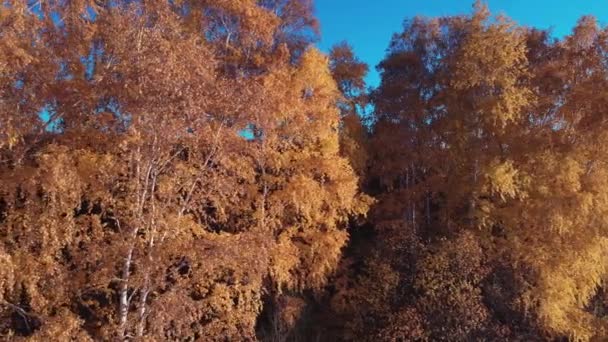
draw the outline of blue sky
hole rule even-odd
[[[378,85],[378,76],[374,67],[382,58],[392,34],[400,30],[403,20],[417,15],[436,16],[471,13],[473,1],[459,0],[316,0],[316,13],[321,23],[322,39],[319,45],[322,50],[327,51],[335,43],[345,40],[352,44],[356,53],[361,59],[370,65],[370,74],[367,79],[369,85]],[[554,35],[559,37],[569,33],[581,15],[594,14],[602,25],[608,23],[608,1],[604,0],[489,0],[488,5],[493,14],[504,13],[519,24],[545,29],[551,28]]]

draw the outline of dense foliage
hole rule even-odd
[[[503,16],[493,17],[479,1],[470,15],[410,19],[394,37],[379,68],[382,83],[375,89],[367,89],[364,80],[368,70],[346,42],[336,45],[326,57],[312,46],[320,33],[310,0],[43,1],[14,0],[0,4],[0,339],[9,341],[304,341],[528,341],[543,340],[600,341],[608,339],[608,152],[607,148],[608,32],[591,17],[582,17],[570,36],[557,40],[547,32],[519,26]]]
[[[51,339],[106,340],[142,337],[149,341],[196,339],[255,339],[258,319],[266,306],[276,305],[282,293],[320,290],[336,266],[348,237],[345,227],[349,217],[364,212],[367,200],[357,194],[357,179],[347,160],[339,156],[339,111],[335,106],[339,93],[328,68],[327,58],[312,48],[303,48],[304,40],[315,38],[310,3],[298,1],[267,1],[262,4],[252,1],[133,2],[48,2],[32,5],[17,1],[2,7],[1,122],[3,136],[1,174],[2,206],[0,255],[2,259],[0,330],[4,336],[44,341]]]

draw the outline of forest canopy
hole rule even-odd
[[[379,66],[380,84],[373,89],[364,83],[369,68],[344,41],[325,54],[314,47],[321,33],[312,0],[102,0],[40,1],[13,0],[0,3],[0,341],[602,341],[608,339],[608,78],[608,30],[591,17],[582,17],[569,35],[559,39],[547,31],[522,26],[503,15],[492,15],[482,2],[476,2],[468,15],[406,18],[401,31],[394,34]]]

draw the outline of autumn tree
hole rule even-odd
[[[552,41],[545,32],[519,27],[503,16],[491,17],[486,7],[478,2],[472,15],[407,21],[402,32],[394,36],[385,59],[379,65],[382,78],[379,88],[372,93],[375,121],[371,146],[370,174],[365,186],[378,195],[378,204],[370,211],[377,241],[386,241],[364,260],[381,260],[366,270],[366,277],[404,284],[406,293],[378,294],[379,301],[395,303],[387,298],[402,298],[398,306],[379,305],[380,310],[370,311],[379,335],[385,338],[405,332],[432,339],[469,338],[567,338],[577,340],[604,339],[605,323],[598,314],[597,303],[605,276],[602,183],[603,130],[601,90],[606,81],[605,32],[591,17],[582,18],[572,34],[561,41]],[[459,272],[470,266],[451,266],[445,253],[464,253],[467,248],[472,254],[455,258],[479,260],[464,284],[449,275],[451,267]],[[362,279],[350,291],[363,292],[372,288]],[[398,260],[410,260],[415,270],[399,268]],[[400,317],[416,323],[400,330]],[[404,241],[391,237],[395,234],[414,237]],[[395,257],[394,250],[400,250],[401,257]]]
[[[368,70],[368,66],[356,57],[352,48],[346,41],[333,46],[330,52],[330,68],[332,76],[336,82],[342,96],[337,105],[340,109],[341,115],[341,130],[340,139],[341,153],[350,160],[352,166],[361,179],[365,178],[368,154],[367,149],[368,143],[368,127],[366,123],[368,107],[367,91],[365,80]]]
[[[592,17],[582,17],[571,34],[559,40],[548,32],[520,26],[504,16],[492,16],[484,3],[476,2],[470,15],[405,20],[402,31],[394,35],[384,58],[378,66],[382,81],[371,91],[364,82],[368,69],[346,42],[334,46],[327,56],[311,46],[319,37],[319,26],[310,0],[98,1],[4,2],[0,7],[0,334],[6,340],[60,341],[135,340],[257,340],[270,341],[309,340],[348,341],[441,340],[603,340],[607,338],[608,221],[605,91],[608,87],[608,32]]]
[[[17,1],[2,5],[0,74],[3,97],[0,107],[2,143],[1,185],[0,310],[2,334],[11,338],[101,340],[143,338],[147,340],[252,340],[265,329],[257,325],[261,314],[286,291],[294,295],[322,288],[337,264],[349,234],[344,228],[348,218],[366,210],[357,190],[357,180],[347,160],[339,156],[339,112],[335,105],[340,97],[325,56],[308,45],[316,28],[309,1],[113,2],[41,2],[32,5]]]

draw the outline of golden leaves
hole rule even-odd
[[[489,183],[490,190],[490,194],[499,196],[503,202],[510,198],[515,198],[520,192],[520,186],[517,181],[518,175],[518,171],[514,168],[512,160],[500,163],[496,162],[492,164],[486,174]]]
[[[5,128],[2,141],[1,139],[0,142],[0,148],[7,147],[9,148],[7,149],[12,149],[21,139],[21,137],[17,130],[14,129],[10,123],[11,122],[6,122],[7,127]]]
[[[514,29],[514,24],[503,20],[488,25],[489,15],[479,12],[474,15],[463,42],[456,54],[456,60],[454,66],[454,74],[451,79],[451,83],[456,91],[478,91],[485,88],[484,94],[475,98],[473,105],[474,110],[478,110],[482,120],[487,121],[490,126],[500,130],[504,128],[508,123],[516,121],[521,114],[521,110],[527,106],[532,100],[532,91],[528,88],[519,86],[518,82],[527,75],[526,65],[527,65],[525,37],[521,30]]]
[[[12,261],[12,257],[2,249],[0,249],[0,263],[3,267],[0,267],[0,305],[3,305],[3,303],[13,290],[16,284],[15,283],[16,278],[15,273],[15,266]]]
[[[270,273],[277,284],[277,289],[281,292],[283,288],[290,289],[299,289],[298,280],[293,277],[292,273],[299,264],[300,257],[299,255],[297,246],[292,243],[292,239],[295,233],[295,227],[287,228],[287,229],[279,235],[275,248],[273,248],[273,254],[271,257],[271,266]]]
[[[444,320],[431,323],[425,328],[432,333],[449,322],[461,322],[450,328],[450,337],[465,340],[474,329],[485,329],[481,337],[500,340],[489,332],[517,337],[518,324],[508,324],[509,332],[495,326],[488,327],[490,315],[507,307],[501,314],[509,318],[523,315],[522,321],[537,329],[534,333],[569,337],[574,340],[605,339],[606,322],[585,309],[605,279],[606,199],[606,162],[604,100],[600,98],[606,82],[606,32],[591,18],[582,19],[572,35],[561,41],[551,42],[547,33],[519,27],[504,17],[492,19],[486,7],[478,1],[472,15],[406,22],[403,32],[394,36],[385,59],[380,65],[383,81],[374,93],[375,119],[371,138],[368,186],[379,193],[372,217],[378,237],[373,247],[391,264],[397,263],[391,241],[398,241],[398,233],[385,229],[389,222],[400,221],[414,227],[430,250],[422,259],[418,254],[406,260],[417,260],[420,273],[415,282],[417,291],[404,295],[404,301],[414,301],[417,315],[432,312],[430,319],[445,313]],[[490,272],[491,277],[504,277],[503,260],[512,270],[515,286],[505,279],[496,282],[498,295],[480,292],[481,276]],[[467,264],[457,264],[465,258],[477,264],[469,273]],[[387,314],[385,309],[374,315],[379,319]],[[472,232],[469,240],[462,237],[463,231]],[[474,239],[482,249],[471,247]]]
[[[347,161],[339,156],[337,90],[328,68],[328,60],[320,51],[300,45],[299,31],[314,26],[312,21],[302,23],[288,14],[311,15],[309,4],[267,3],[251,0],[214,0],[147,3],[142,5],[102,4],[89,9],[84,1],[40,7],[44,18],[61,17],[60,26],[46,19],[29,28],[24,15],[9,24],[0,51],[11,50],[0,59],[0,71],[12,70],[3,87],[12,91],[2,109],[2,173],[15,182],[2,182],[1,228],[6,227],[0,246],[12,248],[5,261],[30,270],[21,277],[25,301],[41,318],[42,328],[26,332],[33,338],[124,339],[126,333],[148,340],[200,338],[253,339],[264,296],[282,288],[294,292],[322,289],[335,269],[348,238],[345,226],[350,213],[365,214],[368,198],[357,195],[357,179]],[[40,107],[50,108],[54,127],[39,122]],[[239,135],[238,127],[256,127],[255,137],[250,142]],[[0,270],[0,291],[17,280]],[[15,115],[32,119],[29,125],[10,126]],[[80,307],[84,313],[77,318],[59,307]],[[284,319],[294,323],[300,311],[293,309]],[[82,13],[95,10],[95,21]],[[64,331],[57,330],[62,319],[66,322]]]
[[[585,307],[598,288],[603,285],[607,270],[606,265],[608,255],[606,251],[608,240],[601,238],[591,242],[584,242],[585,246],[578,245],[577,250],[561,251],[560,262],[555,264],[543,264],[539,286],[531,290],[531,293],[527,294],[529,302],[539,302],[538,315],[543,324],[556,333],[568,335],[577,340],[589,340],[596,334],[598,327],[598,319],[589,313],[585,311]]]

